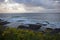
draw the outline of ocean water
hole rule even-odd
[[[43,20],[46,21],[44,20],[54,22],[59,22],[60,20],[60,13],[4,13],[6,14],[0,13],[0,18],[3,18],[12,17],[10,18],[15,17],[24,17],[30,19],[31,19]]]
[[[0,13],[0,19],[7,20],[7,21],[12,22],[11,25],[14,24],[17,24],[18,22],[23,23],[28,23],[26,24],[31,23],[36,23],[40,22],[47,21],[51,24],[57,25],[55,26],[59,28],[60,28],[60,13]],[[11,24],[9,24],[9,25],[10,25]],[[15,25],[15,26],[16,26],[17,25]]]

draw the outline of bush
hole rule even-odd
[[[59,40],[60,38],[60,33],[54,34],[53,35],[48,32],[47,33],[39,32],[33,32],[35,31],[24,29],[26,30],[22,29],[10,28],[8,28],[4,30],[2,34],[0,34],[1,35],[2,35],[0,39],[0,40]],[[1,39],[1,38],[2,38],[3,39]]]

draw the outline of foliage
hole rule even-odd
[[[48,32],[46,33],[34,31],[25,29],[20,29],[12,28],[8,28],[4,30],[3,30],[1,34],[0,35],[1,35],[0,40],[59,40],[60,38],[60,33],[55,34],[51,34]],[[2,30],[1,27],[0,30]]]

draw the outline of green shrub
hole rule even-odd
[[[54,34],[53,35],[47,32],[48,33],[39,32],[35,32],[31,30],[23,29],[10,28],[8,28],[4,30],[2,34],[0,34],[1,35],[3,35],[1,37],[3,38],[1,39],[0,40],[59,40],[60,38],[60,33]]]

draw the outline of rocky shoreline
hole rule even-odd
[[[47,30],[52,32],[50,33],[55,33],[60,32],[60,28],[53,28],[57,25],[51,24],[50,25],[48,21],[47,24],[38,23],[34,24],[23,24],[23,23],[19,25],[17,25],[19,26],[15,28],[20,29],[25,29],[37,31],[41,31],[45,32]],[[0,19],[0,25],[3,25],[9,27],[11,26],[6,25],[11,23]],[[49,26],[48,27],[48,25],[49,25]]]

